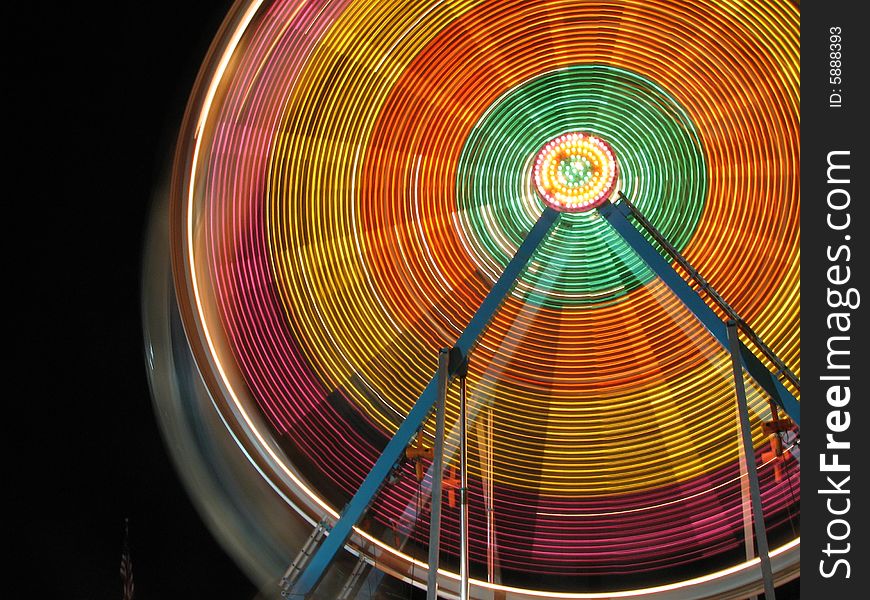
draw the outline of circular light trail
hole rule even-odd
[[[564,134],[547,143],[537,155],[534,162],[533,179],[537,191],[545,203],[557,210],[565,212],[584,212],[599,206],[613,194],[617,178],[617,166],[615,157],[609,145],[598,137],[578,132]]]
[[[268,474],[299,469],[313,484],[304,493],[338,509],[348,501],[434,371],[438,348],[452,345],[548,202],[547,192],[564,212],[475,350],[471,365],[471,556],[476,573],[485,572],[493,548],[505,584],[556,591],[639,590],[651,584],[675,584],[743,563],[743,513],[729,357],[591,207],[618,187],[719,291],[787,364],[799,373],[799,178],[798,9],[789,2],[730,3],[522,0],[443,3],[423,1],[292,2],[278,0],[237,6],[193,95],[176,162],[172,239],[180,311],[198,365],[226,422],[254,426],[242,417],[255,412],[267,421],[247,450]],[[772,461],[760,423],[769,417],[765,397],[748,384],[765,515],[775,546],[793,542],[798,536],[799,466],[793,455]],[[371,507],[372,533],[392,545],[392,529],[424,544],[409,520],[418,490],[413,468],[405,464]],[[600,140],[620,162],[611,170],[592,147],[541,163],[543,195],[534,174],[540,150],[569,132]],[[456,555],[458,513],[445,510],[445,561]],[[456,420],[458,399],[450,394],[447,424]],[[418,532],[426,531],[428,515],[421,515]]]

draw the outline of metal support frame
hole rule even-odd
[[[433,451],[432,478],[432,488],[430,506],[430,527],[428,561],[427,594],[427,600],[437,600],[437,576],[440,554],[441,515],[442,501],[443,465],[445,425],[445,414],[446,398],[449,379],[449,373],[450,349],[441,349],[439,353],[438,372],[438,387],[436,407],[436,422],[435,441]]]
[[[726,326],[732,363],[738,412],[740,421],[742,440],[741,448],[747,469],[752,507],[752,515],[755,528],[755,533],[764,586],[765,600],[775,600],[775,591],[763,514],[759,482],[756,463],[743,376],[743,365],[741,357],[741,347],[737,330],[737,323],[730,319]]]
[[[483,431],[478,434],[478,441],[481,451],[483,496],[486,519],[486,527],[487,537],[486,541],[487,555],[487,582],[492,583],[501,583],[500,577],[497,575],[498,561],[496,550],[495,517],[493,504],[494,500],[493,471],[494,464],[493,459],[492,414],[491,406],[487,406],[485,410],[482,427]]]
[[[467,392],[466,377],[464,373],[460,378],[460,412],[459,416],[460,436],[460,600],[468,600],[469,596],[469,538],[468,483],[467,473],[468,469],[467,434]]]
[[[437,373],[418,398],[408,415],[383,451],[334,526],[318,549],[297,581],[290,595],[294,598],[306,598],[313,592],[337,553],[345,544],[354,527],[371,503],[389,474],[399,462],[413,435],[419,430],[437,399],[438,378]],[[502,273],[455,344],[456,350],[465,360],[534,254],[560,216],[559,212],[547,206]],[[451,369],[450,377],[457,373]]]
[[[361,553],[351,573],[338,595],[336,600],[351,600],[359,596],[354,596],[354,592],[367,569],[371,567],[364,557]]]
[[[744,554],[747,562],[753,560],[757,555],[755,548],[755,539],[753,526],[751,502],[751,496],[748,473],[749,467],[747,464],[742,435],[738,439],[738,455],[739,483],[741,502],[741,512],[743,528],[744,544]],[[738,430],[741,428],[741,423],[739,411],[735,409],[735,425]],[[758,600],[758,594],[749,597],[745,600]]]
[[[760,338],[754,331],[721,296],[682,255],[651,223],[633,204],[626,195],[620,192],[619,197],[621,203],[627,207],[633,217],[674,260],[678,264],[684,269],[689,276],[698,286],[726,315],[730,320],[734,320],[737,326],[760,352],[774,365],[780,374],[799,390],[800,388],[800,380],[785,364]]]
[[[435,403],[444,398],[449,380],[459,375],[467,363],[469,354],[534,254],[561,215],[554,209],[547,206],[483,301],[451,351],[446,377],[442,365],[444,350],[439,357],[439,369],[422,393],[327,536],[301,574],[289,595],[294,598],[307,598],[317,586],[339,550],[347,541],[355,525],[366,511],[390,473],[398,464],[413,435],[420,429]],[[621,193],[622,202],[616,205],[607,200],[599,209],[600,214],[707,329],[722,346],[732,352],[732,359],[752,377],[788,415],[796,425],[800,425],[800,403],[767,368],[737,337],[737,320],[732,315],[733,311]],[[461,600],[468,598],[466,433],[465,428],[465,388],[463,376],[461,394],[461,543]],[[685,264],[690,275],[732,319],[733,327],[727,327],[720,318],[630,221],[629,217],[635,218],[681,265]],[[438,546],[440,542],[440,488],[443,475],[443,462],[434,470],[432,514],[429,557],[429,600],[437,585]],[[792,383],[799,382],[746,325],[744,333]],[[756,527],[760,524],[759,549],[764,538],[763,564],[767,559],[767,579],[770,572],[769,558],[760,507],[756,472],[749,468],[754,477],[758,505]],[[745,409],[745,391],[740,370],[738,397],[743,394],[742,418],[749,419]],[[435,454],[436,460],[443,459],[443,448]],[[435,443],[443,442],[443,430]],[[752,448],[751,437],[748,443],[744,448]]]
[[[633,214],[626,201],[615,204],[608,201],[600,207],[599,212],[626,242],[708,330],[726,351],[730,346],[725,325],[719,316],[709,307],[699,295],[671,266],[668,262],[628,219]],[[738,340],[740,357],[744,367],[749,374],[791,418],[795,424],[800,425],[800,406],[798,401],[784,386],[744,344]]]
[[[282,589],[281,597],[290,597],[290,589],[303,570],[308,565],[314,550],[325,535],[328,528],[328,522],[325,515],[321,520],[314,528],[304,544],[285,572],[280,581],[280,585]]]

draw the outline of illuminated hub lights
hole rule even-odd
[[[586,133],[572,132],[562,135],[548,142],[540,151],[535,160],[533,171],[533,183],[538,193],[545,203],[557,210],[565,212],[585,212],[599,206],[612,195],[617,179],[617,166],[614,153],[610,146],[600,138]]]

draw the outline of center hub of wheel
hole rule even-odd
[[[547,143],[539,152],[536,157],[533,170],[533,185],[544,202],[555,209],[564,212],[581,212],[588,211],[602,204],[613,194],[617,179],[617,165],[613,150],[604,140],[591,134],[579,132],[572,132],[561,135]]]

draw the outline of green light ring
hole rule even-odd
[[[494,280],[503,269],[544,206],[529,179],[535,154],[545,142],[571,130],[583,130],[602,137],[613,147],[619,161],[619,185],[679,249],[688,244],[700,218],[707,195],[707,166],[701,142],[685,110],[657,84],[625,69],[599,65],[578,65],[543,74],[505,93],[475,125],[463,147],[457,171],[457,208],[463,240],[481,271]],[[543,266],[566,256],[567,261],[554,280],[542,275],[535,284],[527,278],[521,281],[514,293],[533,303],[551,307],[595,305],[616,301],[632,290],[650,281],[654,276],[596,214],[563,214],[562,223],[544,244],[530,267],[530,273],[544,272]]]

